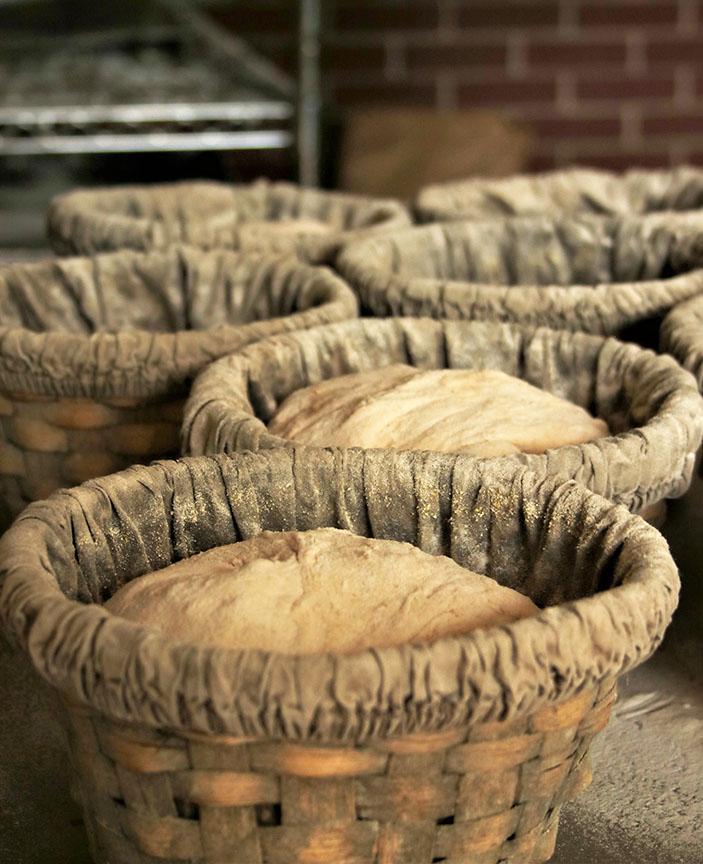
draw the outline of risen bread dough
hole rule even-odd
[[[367,538],[330,527],[306,532],[265,532],[249,540],[213,549],[134,580],[119,590],[104,606],[113,613],[152,627],[168,638],[243,648],[257,648],[291,654],[332,652],[349,653],[368,648],[429,641],[535,614],[539,610],[527,597],[488,578],[466,570],[447,557],[430,555],[407,543]]]
[[[541,453],[550,448],[592,440],[609,434],[607,424],[577,405],[500,371],[447,369],[424,371],[401,363],[365,372],[335,377],[294,392],[281,405],[269,424],[271,433],[310,446],[385,447],[471,453],[480,456],[496,456],[514,452]]]

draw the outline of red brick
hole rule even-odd
[[[528,2],[504,3],[499,2],[487,3],[475,3],[468,0],[457,11],[458,26],[464,28],[514,28],[553,27],[557,26],[559,16],[558,3],[550,0]]]
[[[401,84],[380,82],[376,84],[336,84],[333,89],[333,101],[335,105],[346,106],[368,105],[383,106],[434,106],[436,102],[436,90],[433,84]]]
[[[641,27],[656,26],[675,26],[677,21],[677,4],[673,2],[655,2],[651,0],[648,2],[624,3],[610,2],[593,2],[585,4],[581,8],[579,18],[580,24],[585,27],[595,26],[600,27],[625,26]]]
[[[577,150],[572,162],[610,171],[621,172],[634,168],[652,169],[670,167],[670,158],[666,151],[655,153],[644,153],[612,152],[612,148],[608,147],[608,152],[598,155],[591,152],[579,156]]]
[[[500,80],[496,80],[492,77],[484,81],[472,83],[463,83],[458,88],[457,96],[459,104],[464,107],[475,105],[488,106],[499,106],[512,103],[541,102],[553,102],[556,96],[556,83],[553,78],[541,80],[517,80],[504,78]]]
[[[551,171],[556,168],[556,160],[553,153],[540,153],[532,156],[528,159],[527,171],[532,172],[540,172]]]
[[[324,72],[350,70],[376,71],[385,68],[385,49],[381,43],[353,44],[341,44],[336,41],[326,41],[321,48],[321,67]],[[267,58],[285,72],[295,73],[297,68],[298,50],[295,36],[283,37],[266,35],[262,36],[247,37],[247,43],[262,56]]]
[[[561,40],[534,40],[528,47],[528,62],[535,66],[558,66],[567,67],[593,65],[598,66],[606,65],[615,66],[624,66],[626,55],[626,49],[624,41],[613,41],[607,42],[591,40],[587,41]]]
[[[361,2],[343,1],[338,3],[336,13],[332,18],[333,25],[342,30],[374,30],[381,29],[404,30],[423,30],[437,28],[439,21],[437,3],[418,2],[392,6],[383,4],[382,0]]]
[[[408,67],[413,70],[421,69],[425,70],[446,68],[455,70],[468,67],[505,66],[507,51],[505,44],[489,44],[459,45],[460,44],[411,46],[406,49],[406,59]]]
[[[385,51],[382,45],[377,44],[357,45],[346,45],[333,42],[324,44],[321,54],[321,65],[326,71],[333,70],[352,70],[374,71],[385,68]]]
[[[538,135],[550,138],[562,139],[598,137],[609,137],[616,138],[620,135],[621,127],[619,117],[607,117],[579,118],[556,116],[538,118],[529,121],[530,125]]]
[[[646,48],[645,58],[648,63],[656,64],[701,63],[703,59],[703,44],[700,39],[689,39],[681,38],[677,39],[650,41]]]
[[[569,147],[563,152],[557,151],[556,160],[558,169],[576,166],[590,166],[595,167],[594,161],[601,156],[605,157],[618,151],[619,143],[618,139],[604,138],[589,139],[592,146],[585,148],[574,146],[573,142],[569,142]]]
[[[209,10],[209,14],[217,23],[236,34],[248,35],[253,33],[272,32],[288,33],[295,32],[297,25],[297,0],[279,0],[275,2],[265,3],[249,1],[237,3],[236,8],[217,8]]]
[[[703,133],[703,113],[690,113],[688,114],[668,114],[644,116],[643,121],[643,131],[645,135],[682,135]]]
[[[578,81],[576,87],[576,98],[582,100],[608,100],[612,101],[627,100],[667,99],[673,98],[675,85],[672,77],[666,78],[649,78],[639,79],[617,78],[589,78]]]

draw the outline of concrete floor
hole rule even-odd
[[[683,588],[680,605],[663,646],[654,657],[621,682],[620,697],[609,725],[593,745],[593,785],[563,809],[554,864],[703,864],[703,530],[703,481],[697,476],[686,498],[670,503],[669,517],[663,529],[682,572]],[[53,720],[48,695],[23,658],[0,646],[0,864],[90,864],[80,812],[69,796],[61,732]]]
[[[551,864],[699,864],[703,861],[703,530],[703,482],[698,473],[686,497],[669,503],[668,519],[662,529],[681,572],[682,590],[679,605],[661,648],[650,660],[621,680],[618,699],[609,725],[592,745],[593,782],[590,788],[563,808],[555,855]]]

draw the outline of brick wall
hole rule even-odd
[[[441,108],[488,108],[500,110],[530,127],[536,138],[531,168],[546,169],[576,162],[617,169],[635,165],[654,167],[685,162],[703,163],[703,0],[404,0],[323,0],[323,72],[327,105],[343,109],[359,105],[414,105]],[[296,0],[240,0],[234,5],[220,4],[210,9],[215,18],[250,41],[284,68],[294,73]]]

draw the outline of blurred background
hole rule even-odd
[[[111,5],[75,0],[0,0],[0,244],[26,246],[43,242],[43,209],[51,194],[76,186],[203,177],[243,182],[261,175],[352,191],[409,198],[421,184],[475,174],[498,175],[581,164],[617,170],[703,162],[703,0],[198,0],[125,0]]]
[[[0,0],[0,260],[46,254],[44,215],[51,196],[74,187],[205,178],[244,183],[262,175],[355,192],[409,199],[422,184],[474,175],[494,176],[580,165],[616,170],[703,163],[703,0],[202,0],[192,3],[176,0]],[[703,483],[698,475],[687,498],[672,502],[665,533],[686,578],[681,606],[662,652],[623,682],[614,718],[594,752],[596,784],[564,810],[555,864],[692,864],[702,861],[703,813],[700,762],[703,721],[700,654],[703,533],[690,529],[703,521]],[[89,864],[81,815],[67,794],[64,750],[58,727],[46,725],[47,700],[30,669],[21,677],[10,653],[0,653],[0,692],[16,694],[6,705],[0,745],[0,861],[15,864]]]

